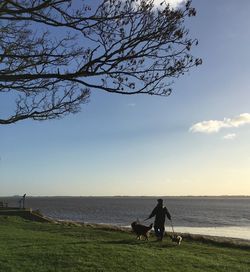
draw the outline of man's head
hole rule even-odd
[[[158,205],[163,205],[163,199],[157,199]]]

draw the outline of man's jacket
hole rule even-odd
[[[149,216],[148,218],[151,218],[155,216],[155,220],[154,223],[156,226],[160,226],[164,225],[165,221],[166,214],[169,220],[171,220],[171,216],[167,208],[161,205],[157,205],[153,210]]]

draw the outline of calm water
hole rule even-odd
[[[172,216],[174,226],[176,231],[224,236],[242,238],[250,240],[250,197],[227,198],[209,197],[165,197],[164,202]],[[131,222],[137,219],[142,220],[148,216],[156,204],[156,198],[124,197],[31,197],[27,197],[26,206],[34,209],[38,209],[45,215],[56,219],[71,220],[92,223],[97,223],[112,224],[124,226],[129,226]],[[17,206],[18,198],[4,198],[10,205]],[[166,220],[166,229],[170,231],[170,224]]]

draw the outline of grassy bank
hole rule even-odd
[[[126,232],[68,224],[63,224],[43,223],[27,221],[18,217],[14,217],[0,216],[0,271],[6,272],[53,271],[115,271],[183,271],[188,272],[203,271],[229,271],[240,272],[249,271],[250,267],[250,249],[200,241],[184,240],[181,246],[177,246],[166,239],[161,243],[155,241],[154,237],[150,238],[149,242],[140,241],[136,241],[134,235]]]

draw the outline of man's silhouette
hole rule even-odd
[[[163,201],[162,199],[158,199],[157,201],[158,203],[149,216],[146,220],[151,218],[155,216],[154,226],[155,234],[158,240],[161,241],[162,241],[164,235],[165,227],[165,217],[167,216],[168,219],[171,220],[171,216],[167,208],[163,206]]]

